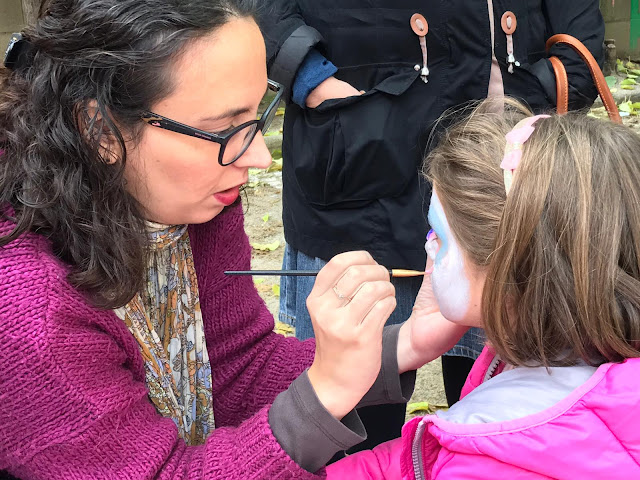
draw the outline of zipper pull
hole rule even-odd
[[[515,59],[514,52],[514,47],[513,34],[516,30],[517,26],[517,20],[515,15],[512,11],[507,11],[502,15],[501,24],[502,28],[507,37],[507,53],[508,73],[513,74],[514,70],[514,66],[520,67],[520,63]]]
[[[413,31],[418,36],[423,58],[423,65],[420,70],[421,74],[420,75],[423,82],[428,84],[428,77],[430,73],[427,64],[427,47],[426,36],[428,32],[428,23],[423,15],[416,13],[411,18],[410,24]]]

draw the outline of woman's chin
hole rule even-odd
[[[192,213],[189,217],[189,221],[183,223],[194,224],[199,224],[206,223],[210,221],[221,213],[226,208],[223,204],[219,206],[216,206],[196,212]]]
[[[200,224],[209,222],[223,211],[225,207],[224,205],[218,205],[212,206],[210,205],[205,208],[201,207],[195,207],[185,210],[189,213],[176,213],[160,215],[162,214],[151,215],[151,218],[147,217],[148,220],[158,223],[169,225]]]

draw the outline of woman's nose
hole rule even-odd
[[[238,167],[266,169],[271,165],[272,161],[271,154],[266,145],[262,132],[258,132],[249,147],[239,159],[235,163]]]

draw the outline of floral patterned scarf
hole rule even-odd
[[[203,320],[200,306],[197,281],[187,226],[170,226],[148,223],[149,237],[151,241],[146,286],[124,307],[114,311],[125,323],[138,342],[145,362],[146,380],[150,398],[161,415],[174,421],[181,437],[189,445],[202,445],[211,431],[215,428],[212,399],[211,369],[205,340]]]

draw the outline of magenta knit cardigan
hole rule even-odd
[[[269,404],[314,360],[314,341],[303,342],[273,334],[274,320],[255,290],[251,277],[225,277],[224,269],[245,270],[250,268],[250,247],[243,226],[241,205],[216,217],[211,223],[189,227],[211,367],[216,428],[203,446],[187,447],[178,436],[173,420],[161,418],[148,398],[143,363],[138,344],[125,326],[112,312],[95,309],[66,281],[67,267],[53,256],[46,238],[31,233],[0,249],[0,469],[24,479],[245,479],[315,479],[324,477],[324,469],[314,475],[302,469],[282,450],[268,423]],[[6,235],[13,225],[0,219],[0,235]]]

